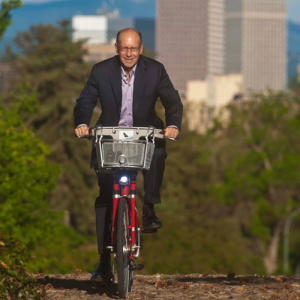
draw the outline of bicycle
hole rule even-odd
[[[114,174],[112,219],[111,232],[111,242],[108,248],[113,254],[114,258],[114,262],[117,267],[118,286],[119,296],[122,298],[127,298],[133,283],[133,271],[143,267],[135,263],[134,259],[139,257],[141,246],[141,230],[138,218],[138,211],[136,205],[136,176],[138,171],[150,169],[151,162],[155,147],[155,139],[163,139],[164,135],[162,129],[157,129],[145,127],[132,127],[128,128],[120,127],[96,127],[89,130],[96,149],[98,168],[102,172]]]

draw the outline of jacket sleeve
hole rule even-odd
[[[99,96],[99,91],[96,79],[96,69],[94,65],[90,74],[86,84],[80,95],[81,96],[77,99],[76,104],[74,110],[74,126],[76,127],[80,124],[84,124],[89,125],[93,110],[97,103],[97,100]]]
[[[179,95],[177,90],[173,86],[167,73],[163,65],[161,65],[161,69],[159,82],[157,91],[160,98],[165,109],[166,126],[174,125],[180,130],[181,126],[183,110],[183,106]]]

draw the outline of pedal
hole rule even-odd
[[[136,264],[135,267],[134,271],[135,270],[141,270],[145,267],[144,266],[143,264]]]
[[[156,233],[157,231],[157,229],[143,229],[142,227],[142,233]]]
[[[130,266],[131,270],[141,270],[145,267],[144,266],[143,264],[136,264],[133,260],[130,262]]]

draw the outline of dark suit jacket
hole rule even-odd
[[[134,84],[133,107],[133,126],[140,127],[144,127],[153,126],[157,128],[163,128],[164,124],[157,116],[154,109],[157,98],[160,97],[162,103],[165,108],[166,122],[166,126],[176,125],[180,130],[183,110],[181,101],[177,91],[174,88],[162,64],[152,59],[140,55],[137,65]],[[113,57],[94,65],[87,82],[76,104],[74,111],[74,115],[75,127],[81,124],[85,124],[89,125],[93,110],[99,97],[102,110],[101,115],[97,123],[103,126],[118,126],[120,115],[122,98],[121,75],[121,64],[118,56]]]

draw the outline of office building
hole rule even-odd
[[[192,80],[199,79],[204,80],[207,76],[217,74],[224,74],[224,0],[157,0],[156,40],[156,51],[158,59],[165,65],[170,76],[176,88],[184,92],[187,80]]]
[[[73,40],[75,41],[83,39],[87,40],[87,44],[93,45],[106,44],[110,44],[114,43],[118,31],[123,28],[132,27],[138,30],[142,33],[145,46],[145,49],[149,50],[154,51],[155,47],[155,40],[154,36],[155,32],[155,23],[154,19],[146,18],[121,18],[119,14],[118,10],[111,12],[107,12],[102,14],[96,15],[77,15],[72,18]]]
[[[156,50],[158,57],[165,65],[176,88],[180,90],[185,90],[187,80],[203,80],[208,76],[222,74],[242,74],[244,81],[244,87],[247,92],[255,92],[268,89],[279,90],[285,89],[287,77],[286,67],[287,61],[286,54],[286,0],[161,0],[157,0],[156,45]]]
[[[251,92],[255,92],[268,89],[279,90],[285,89],[286,85],[287,75],[286,66],[287,62],[286,53],[286,46],[287,42],[286,35],[286,0],[226,0],[225,45],[225,73],[239,73],[243,74],[245,90]]]
[[[229,75],[213,75],[206,78],[206,80],[192,80],[187,82],[186,90],[185,113],[188,128],[199,133],[205,133],[213,124],[213,119],[218,116],[221,120],[226,122],[229,117],[229,112],[224,109],[227,104],[235,102],[243,97],[244,84],[243,79],[241,74],[231,74]]]

